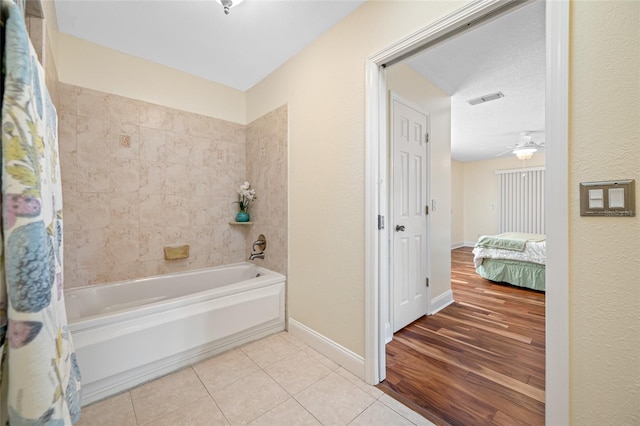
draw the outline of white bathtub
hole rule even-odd
[[[239,263],[226,266],[115,283],[89,286],[65,290],[66,310],[82,376],[82,401],[84,405],[117,393],[233,347],[285,329],[285,276],[249,263]]]

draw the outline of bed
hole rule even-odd
[[[474,265],[478,274],[491,281],[502,282],[539,291],[545,291],[546,240],[544,234],[530,234],[509,232],[491,236],[481,236],[473,249],[474,259]]]

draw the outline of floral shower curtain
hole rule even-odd
[[[21,425],[70,425],[78,420],[80,413],[80,375],[67,323],[62,288],[63,281],[62,236],[62,202],[57,140],[57,121],[56,112],[44,83],[44,74],[28,37],[22,12],[11,0],[1,0],[3,70],[2,75],[2,113],[1,166],[2,195],[0,199],[2,214],[0,269],[0,346],[1,350],[0,393],[0,424]]]

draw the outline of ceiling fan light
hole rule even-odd
[[[519,149],[514,149],[513,152],[519,160],[527,160],[531,159],[533,155],[537,150],[536,148],[521,148]]]
[[[224,13],[227,15],[229,14],[229,10],[243,2],[245,0],[216,0],[219,4],[223,6]]]

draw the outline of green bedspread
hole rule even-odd
[[[492,281],[499,282],[505,282],[514,285],[541,291],[545,291],[545,266],[540,264],[511,260],[507,260],[501,259],[499,260],[484,258],[482,264],[475,269],[481,276]]]

